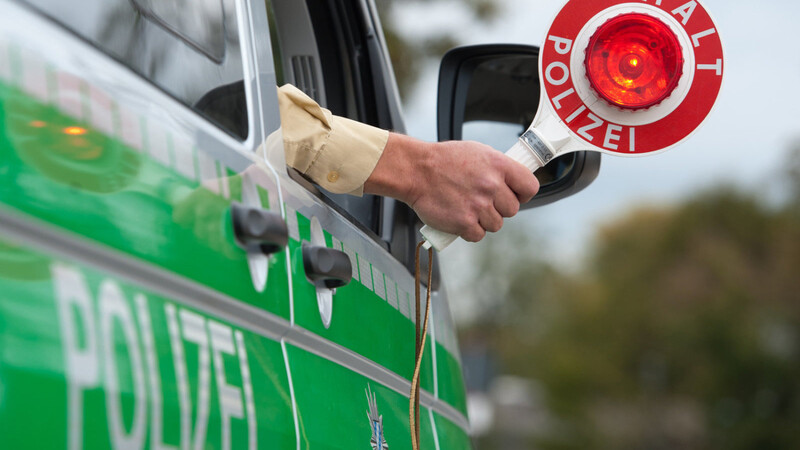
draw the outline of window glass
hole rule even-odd
[[[234,136],[244,139],[248,132],[247,111],[243,79],[243,67],[234,0],[23,0],[130,68],[188,106],[193,108]]]
[[[221,0],[132,0],[141,13],[194,46],[200,51],[206,54],[212,59],[219,62],[223,60],[225,51],[224,32],[224,15]]]
[[[359,26],[361,13],[356,2],[322,2],[308,0],[307,5],[314,28],[315,38],[319,54],[326,95],[325,104],[335,114],[373,125],[378,125],[374,113],[374,92],[372,92],[370,62],[365,47],[363,31]],[[373,195],[358,197],[342,194],[332,194],[326,192],[326,196],[346,211],[363,226],[377,233],[380,231],[381,198]]]

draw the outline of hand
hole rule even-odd
[[[406,203],[412,207],[424,223],[436,229],[458,235],[467,241],[476,242],[482,239],[487,231],[496,232],[503,226],[503,218],[514,216],[519,210],[520,204],[528,201],[538,192],[539,182],[527,168],[494,149],[481,143],[465,141],[455,141],[430,144],[402,135],[392,133],[381,157],[365,185],[365,192],[394,197]]]

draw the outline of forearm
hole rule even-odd
[[[374,169],[364,184],[364,192],[394,198],[413,206],[418,195],[417,191],[421,188],[419,179],[431,175],[430,165],[435,145],[402,134],[390,133],[384,151]]]

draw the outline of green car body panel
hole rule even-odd
[[[19,448],[369,448],[375,432],[369,410],[374,407],[380,414],[381,438],[391,448],[410,448],[408,393],[414,360],[413,275],[357,228],[342,233],[342,226],[323,227],[324,245],[349,254],[354,280],[332,292],[332,321],[321,321],[318,290],[306,279],[301,247],[314,240],[315,212],[326,204],[319,199],[310,210],[285,172],[272,170],[254,154],[206,148],[202,142],[138,109],[126,110],[125,100],[62,66],[60,60],[0,30],[0,447]],[[422,444],[426,448],[468,448],[466,396],[452,323],[442,295],[434,295],[434,321],[423,364]],[[291,228],[287,247],[264,258],[265,284],[254,281],[251,256],[236,244],[230,211],[232,202],[242,202],[281,214]],[[64,108],[63,77],[71,76],[74,108]],[[30,89],[31,77],[38,77],[45,89]],[[340,223],[348,223],[332,209],[328,214]],[[95,112],[103,107],[108,118],[101,120]],[[130,136],[131,116],[139,136]],[[254,185],[257,199],[243,193]]]

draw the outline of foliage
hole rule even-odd
[[[653,448],[686,449],[795,449],[800,436],[800,276],[800,216],[793,205],[800,204],[800,188],[785,206],[769,208],[750,195],[722,186],[671,208],[642,208],[600,229],[587,269],[580,274],[564,274],[540,262],[530,265],[524,258],[517,271],[509,274],[505,309],[512,311],[501,326],[495,318],[478,326],[492,328],[492,345],[499,354],[505,372],[537,381],[544,389],[544,407],[554,419],[548,430],[532,437],[529,443],[534,448],[555,449],[602,448],[625,449]],[[480,448],[497,448],[497,435],[482,439]],[[789,171],[797,169],[799,158],[787,166]]]
[[[448,0],[376,0],[382,23],[385,38],[390,55],[401,94],[404,98],[408,95],[417,81],[425,64],[433,60],[438,60],[450,49],[459,44],[457,36],[450,32],[444,31],[436,33],[429,37],[419,38],[413,33],[404,32],[396,21],[392,20],[394,13],[400,8],[415,4],[423,3],[431,6],[436,3],[448,3]],[[465,0],[453,5],[468,8],[476,22],[485,22],[490,21],[498,15],[500,8],[498,0]]]

